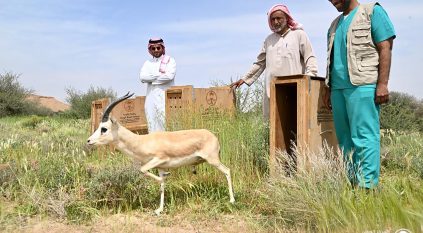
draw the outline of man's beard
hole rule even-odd
[[[274,32],[278,33],[283,31],[283,29],[288,25],[284,24],[282,25],[280,25],[276,27],[274,27]]]
[[[341,5],[338,9],[337,7],[338,12],[345,12],[349,7],[351,3],[351,0],[346,0],[342,3],[341,4]]]

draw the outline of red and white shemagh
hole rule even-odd
[[[163,54],[162,59],[160,65],[159,71],[162,73],[165,73],[167,64],[169,63],[170,57],[165,55],[165,47],[164,42],[162,38],[151,38],[149,41],[148,46],[148,50],[151,55],[153,55],[150,49],[151,46],[155,45],[159,45],[161,46],[163,50]]]
[[[286,14],[287,16],[287,22],[288,26],[291,30],[302,29],[302,24],[299,23],[294,20],[287,7],[288,6],[286,6],[282,4],[277,4],[273,6],[272,6],[268,12],[267,14],[268,16],[268,22],[270,29],[274,32],[275,32],[275,28],[272,27],[270,16],[273,12],[280,10]]]

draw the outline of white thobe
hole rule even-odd
[[[159,131],[165,131],[165,91],[170,87],[174,85],[174,80],[176,72],[176,61],[171,57],[166,65],[163,73],[159,71],[164,54],[160,58],[153,58],[145,62],[142,67],[140,73],[140,78],[141,82],[147,84],[147,90],[145,104],[145,113],[147,121],[149,133]]]
[[[297,30],[290,30],[290,29],[282,35],[275,33],[270,34],[265,40],[256,61],[253,65],[250,70],[242,79],[249,85],[259,78],[265,69],[265,89],[263,99],[263,112],[265,119],[268,119],[269,115],[270,81],[273,76],[284,76],[300,74],[304,74],[312,76],[317,76],[317,60],[314,54],[311,43],[305,31],[299,29]]]

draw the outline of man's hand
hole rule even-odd
[[[332,110],[332,107],[330,98],[331,92],[330,88],[326,87],[325,87],[323,91],[323,103],[324,107],[328,109],[328,110]]]
[[[387,85],[383,84],[378,84],[376,90],[375,103],[378,104],[383,104],[388,102],[389,100],[389,91]]]
[[[234,83],[230,84],[230,88],[235,88],[235,89],[239,87],[246,82],[242,79],[237,80],[239,81],[233,82]]]

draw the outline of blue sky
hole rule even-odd
[[[150,57],[146,48],[148,39],[152,36],[161,36],[165,40],[167,54],[176,58],[177,66],[176,85],[193,85],[197,87],[209,87],[213,81],[220,80],[229,83],[231,79],[236,80],[246,72],[254,61],[265,37],[270,33],[267,23],[266,13],[269,8],[280,1],[260,0],[216,0],[212,1],[166,0],[159,1],[91,0],[0,0],[0,72],[12,72],[20,75],[20,82],[27,88],[33,89],[37,94],[56,97],[62,100],[66,98],[65,88],[71,87],[84,92],[91,86],[107,88],[112,87],[119,95],[131,91],[139,95],[145,95],[145,86],[139,82],[139,71],[144,61]],[[419,72],[422,61],[423,46],[421,41],[423,18],[423,1],[417,0],[405,1],[387,0],[380,2],[388,13],[395,27],[397,35],[394,44],[390,83],[390,90],[408,93],[423,99],[423,82]],[[288,6],[295,19],[304,25],[305,30],[309,36],[319,63],[319,76],[325,76],[326,44],[326,32],[331,21],[339,14],[327,0],[289,0],[281,2]]]

